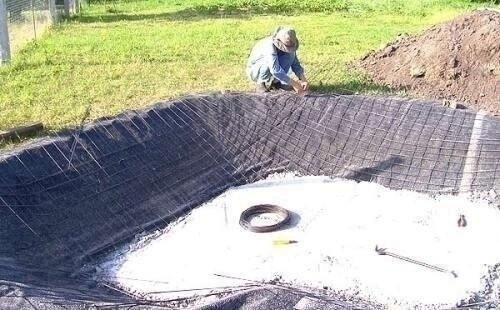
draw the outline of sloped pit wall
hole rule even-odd
[[[229,187],[256,181],[274,172],[293,171],[306,175],[340,176],[362,181],[373,181],[395,189],[408,189],[426,192],[490,191],[500,189],[500,119],[485,114],[444,108],[433,102],[357,96],[313,95],[302,97],[283,93],[263,96],[235,93],[199,95],[161,103],[144,110],[127,112],[115,118],[98,121],[68,133],[42,140],[0,156],[0,280],[34,286],[48,287],[50,294],[69,298],[69,292],[98,300],[121,298],[100,289],[78,271],[85,263],[92,262],[97,254],[109,250],[140,232],[163,227],[174,218],[221,193]]]

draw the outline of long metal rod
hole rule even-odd
[[[384,248],[379,248],[378,245],[375,247],[375,251],[380,255],[386,255],[405,261],[415,264],[444,273],[451,273],[455,278],[459,276],[454,272],[454,271],[442,268],[438,266],[432,265],[424,262],[418,261],[414,259],[396,254],[388,251]]]

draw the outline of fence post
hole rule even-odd
[[[10,45],[8,31],[7,13],[5,0],[0,0],[0,65],[9,61],[11,56]]]
[[[74,1],[70,0],[64,0],[64,4],[65,14],[66,16],[70,16],[72,8],[72,2]]]
[[[57,22],[58,17],[57,15],[56,4],[56,0],[48,0],[49,4],[49,10],[51,18],[51,22],[53,23]]]

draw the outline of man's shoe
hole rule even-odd
[[[267,90],[266,83],[260,83],[258,84],[257,85],[257,89],[255,91],[259,94],[267,93],[269,90],[268,88]]]
[[[293,91],[293,87],[291,85],[287,85],[275,80],[271,83],[271,85],[270,89],[275,90]]]

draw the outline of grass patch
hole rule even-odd
[[[125,15],[132,11],[150,11],[154,12],[159,9],[175,12],[175,15],[185,17],[191,15],[210,15],[238,13],[273,14],[288,14],[319,13],[343,12],[358,13],[363,12],[367,13],[380,12],[395,14],[414,15],[425,15],[439,8],[443,9],[448,8],[471,8],[479,4],[488,5],[498,4],[498,0],[370,0],[317,0],[313,1],[291,0],[189,0],[185,1],[179,0],[150,0],[146,1],[124,0],[91,0],[90,3],[104,5],[107,12],[111,12]]]
[[[470,1],[384,1],[380,0],[318,1],[299,14],[286,15],[273,13],[282,9],[277,4],[284,3],[291,9],[302,3],[294,0],[283,1],[147,0],[143,1],[110,1],[90,5],[79,15],[51,28],[40,40],[29,44],[17,54],[11,64],[0,68],[0,128],[6,128],[27,122],[42,121],[51,132],[79,124],[87,108],[91,105],[91,114],[88,120],[118,113],[126,109],[142,107],[156,100],[175,97],[182,94],[224,89],[233,90],[250,90],[251,86],[244,75],[246,59],[254,41],[264,36],[280,23],[297,27],[301,45],[299,54],[303,61],[308,75],[316,89],[343,92],[383,92],[387,90],[372,84],[359,72],[351,68],[348,63],[404,32],[413,33],[439,22],[445,21],[474,6]],[[243,9],[250,6],[252,11],[275,5],[276,9],[267,14],[243,13]],[[224,6],[237,8],[238,12],[226,13]],[[348,9],[336,7],[342,3],[349,4]],[[282,10],[299,13],[300,5],[297,10]]]

